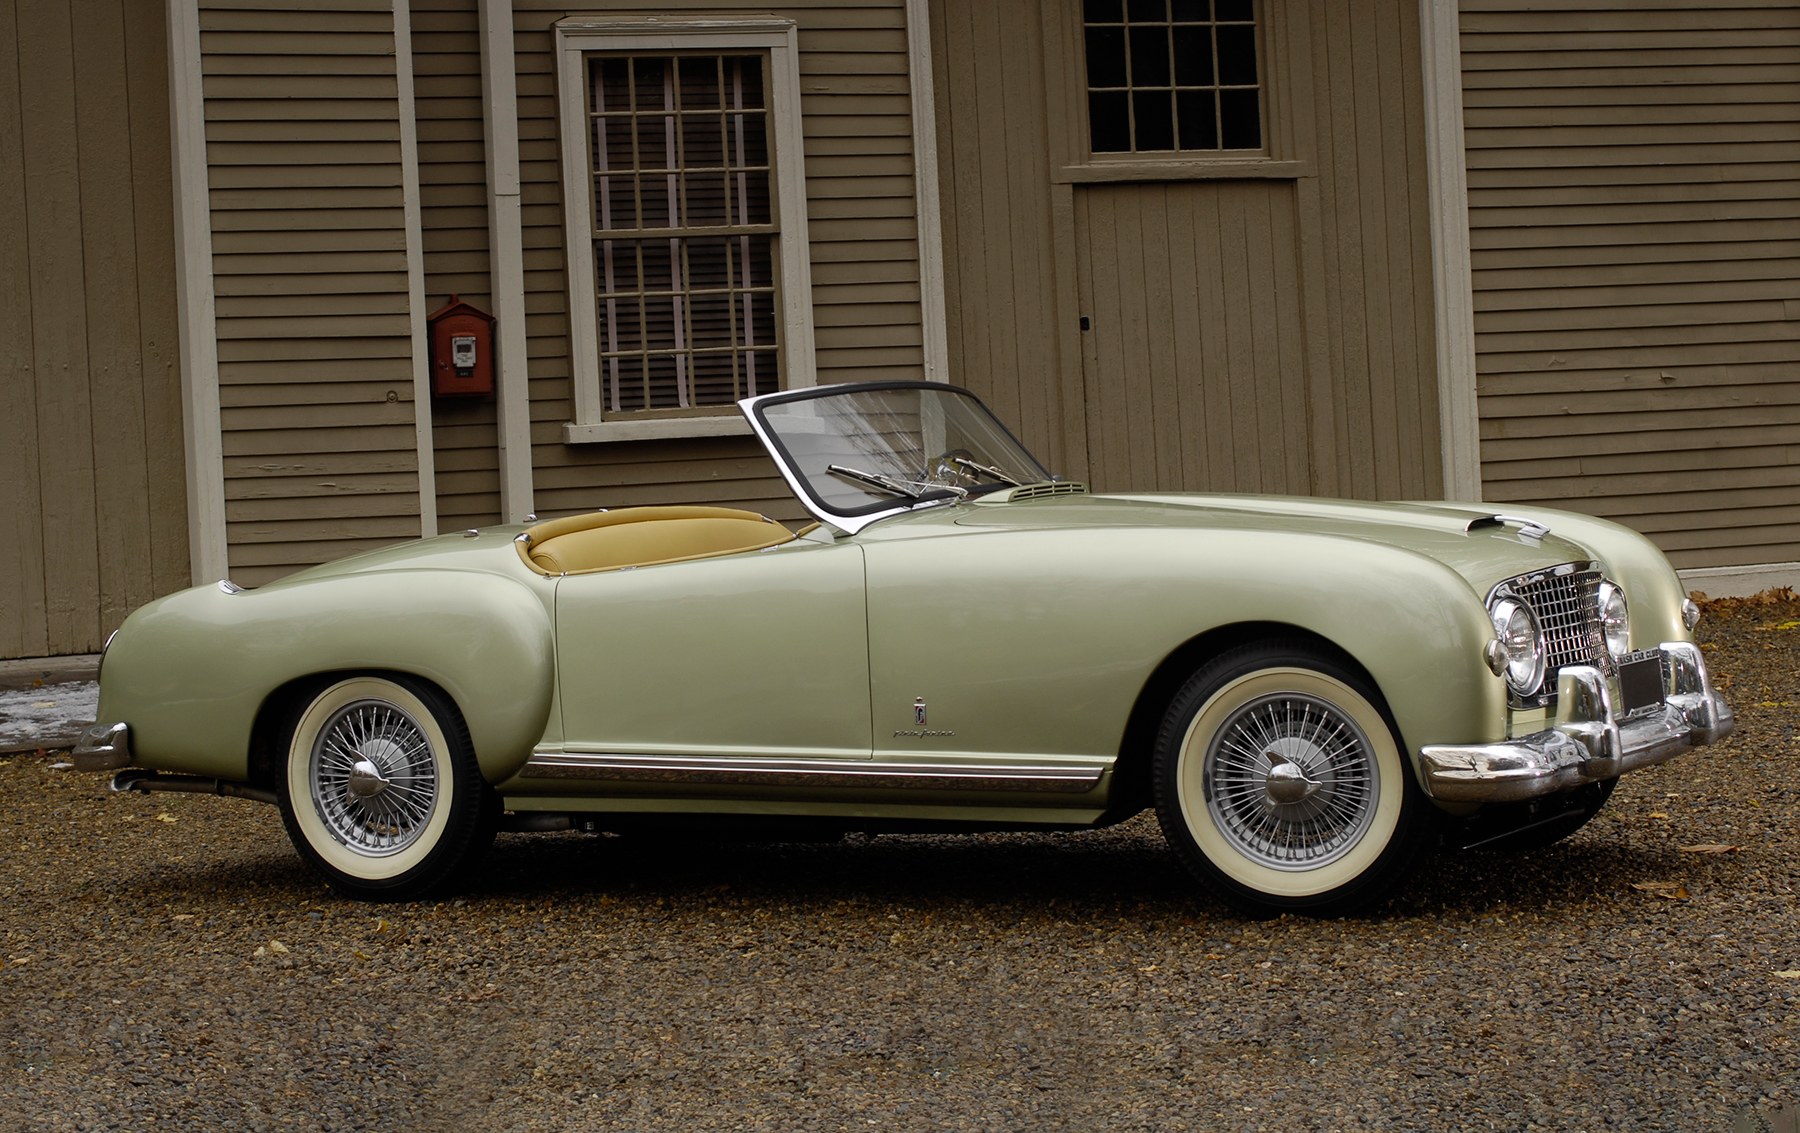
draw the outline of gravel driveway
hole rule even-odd
[[[1475,853],[1438,859],[1380,914],[1351,921],[1246,921],[1194,893],[1148,818],[1086,835],[855,838],[830,845],[683,845],[571,835],[505,836],[464,898],[379,908],[335,899],[294,857],[273,807],[194,795],[108,796],[102,776],[78,774],[36,754],[0,760],[0,1021],[0,1129],[628,1130],[1195,1129],[1793,1130],[1800,1093],[1800,783],[1795,776],[1800,602],[1714,605],[1702,634],[1740,720],[1729,743],[1626,778],[1606,811],[1575,838],[1530,858]]]

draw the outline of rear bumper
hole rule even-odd
[[[1732,732],[1735,718],[1729,706],[1713,689],[1699,646],[1688,642],[1663,643],[1665,692],[1664,704],[1621,720],[1615,712],[1613,692],[1606,676],[1593,666],[1567,666],[1559,673],[1556,722],[1550,729],[1525,737],[1474,745],[1427,745],[1420,750],[1423,788],[1433,799],[1458,802],[1502,802],[1523,800],[1559,792],[1668,760],[1690,748],[1720,741]]]
[[[132,762],[129,727],[123,722],[101,722],[88,726],[79,736],[72,752],[72,761],[77,769],[83,771],[107,771],[129,766]]]

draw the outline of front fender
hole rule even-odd
[[[106,651],[99,718],[129,724],[134,761],[143,767],[246,780],[252,724],[269,695],[290,681],[318,674],[379,670],[413,675],[438,685],[461,708],[484,776],[493,783],[512,775],[544,732],[554,687],[554,636],[545,603],[523,583],[485,572],[441,571],[370,572],[321,578],[231,594],[215,585],[188,590],[148,604],[129,618]]]

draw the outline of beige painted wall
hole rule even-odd
[[[97,0],[73,10],[64,0],[8,0],[0,9],[0,89],[17,93],[0,102],[0,292],[0,505],[0,659],[96,651],[130,609],[188,583],[188,545],[174,296],[167,43],[161,4],[129,0]]]
[[[1101,489],[1257,490],[1371,497],[1438,495],[1441,485],[1424,152],[1423,97],[1416,8],[1376,1],[1270,0],[1261,5],[1267,163],[1249,171],[1080,168],[1086,154],[1074,112],[1082,79],[1074,5],[1037,0],[967,5],[945,1],[932,5],[934,68],[938,76],[951,376],[989,397],[1066,475],[1088,477]]]

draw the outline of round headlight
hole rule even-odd
[[[1598,593],[1599,615],[1609,653],[1616,658],[1622,657],[1629,652],[1629,624],[1626,604],[1623,592],[1612,583],[1602,581]]]
[[[1544,649],[1537,620],[1528,606],[1516,599],[1506,598],[1496,603],[1491,612],[1495,632],[1505,661],[1503,675],[1510,689],[1516,694],[1527,695],[1537,691],[1543,681],[1545,673]]]

